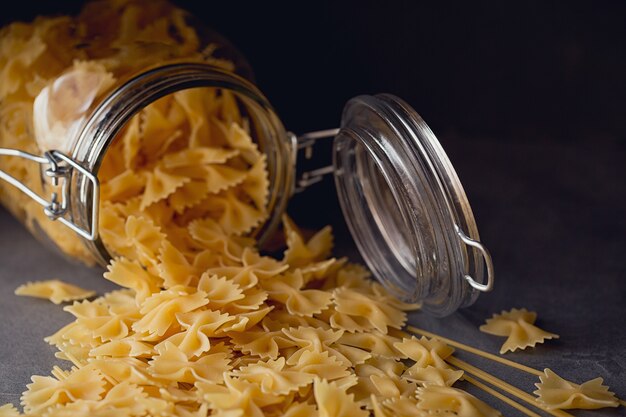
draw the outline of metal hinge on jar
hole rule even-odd
[[[306,133],[296,137],[292,132],[292,141],[295,145],[297,151],[303,151],[305,160],[312,160],[314,153],[314,147],[318,140],[323,139],[333,139],[338,133],[340,129],[329,129],[325,130]],[[310,186],[319,182],[323,179],[323,177],[333,173],[335,169],[333,164],[300,173],[296,179],[295,188],[295,192],[298,193],[303,191]]]
[[[43,156],[35,155],[20,150],[0,148],[0,156],[9,156],[22,158],[42,165],[42,171],[45,178],[49,179],[52,190],[49,199],[44,198],[21,181],[4,171],[0,170],[0,179],[6,181],[17,188],[43,207],[44,214],[52,220],[57,220],[84,238],[93,241],[97,239],[98,233],[99,199],[99,182],[97,177],[68,156],[58,151],[46,151]],[[92,202],[90,224],[90,230],[77,226],[68,215],[69,211],[70,197],[69,189],[74,169],[88,179],[92,183],[91,196]]]

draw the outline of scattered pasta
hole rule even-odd
[[[18,410],[11,404],[7,404],[0,406],[0,417],[19,417],[20,415],[19,410]]]
[[[501,413],[491,407],[482,401],[464,391],[455,388],[430,385],[422,388],[418,388],[417,393],[418,402],[417,407],[432,414],[450,414],[461,417],[492,417],[501,416]]]
[[[86,299],[95,295],[95,291],[86,290],[74,285],[58,280],[48,280],[44,281],[31,282],[20,286],[14,291],[16,295],[47,299],[55,304],[59,304],[70,301]]]
[[[507,312],[505,311],[499,314],[495,314],[492,318],[488,319],[484,325],[480,326],[480,331],[490,334],[508,337],[502,346],[500,352],[502,354],[508,351],[512,352],[521,349],[525,349],[529,347],[533,347],[538,343],[542,343],[547,339],[554,339],[560,336],[547,332],[535,326],[536,314],[525,309],[514,309]]]
[[[537,396],[537,400],[550,409],[596,409],[608,407],[618,407],[620,404],[614,393],[609,391],[609,387],[605,386],[602,378],[596,378],[579,385],[565,380],[550,369],[544,369],[545,376],[540,376],[540,383],[535,384],[538,389],[534,392]]]

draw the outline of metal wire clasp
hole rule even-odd
[[[339,129],[328,129],[326,130],[317,131],[307,133],[297,136],[292,133],[292,140],[294,143],[297,151],[303,151],[305,160],[313,159],[314,147],[318,140],[334,138],[339,133]],[[324,176],[333,173],[335,167],[331,164],[318,168],[302,172],[296,179],[295,192],[298,193],[303,191],[310,186],[317,183],[322,180]]]
[[[472,287],[482,292],[488,292],[493,289],[494,279],[494,269],[492,259],[490,254],[486,247],[482,243],[467,236],[458,225],[455,225],[455,231],[461,240],[467,245],[475,248],[483,255],[487,269],[487,282],[483,284],[476,281],[469,275],[465,275],[465,278]]]
[[[84,238],[91,241],[95,240],[98,235],[99,197],[99,182],[96,176],[65,154],[54,150],[45,152],[43,156],[35,155],[23,151],[12,149],[0,148],[0,156],[10,156],[23,158],[38,163],[44,167],[43,174],[49,179],[53,189],[48,200],[38,194],[16,178],[0,169],[0,178],[17,188],[43,207],[45,215],[52,220],[57,220]],[[70,186],[72,175],[74,169],[84,176],[91,182],[92,186],[89,229],[79,227],[72,221],[68,215],[70,207]]]

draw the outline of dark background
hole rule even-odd
[[[548,366],[569,379],[582,382],[600,375],[624,399],[626,394],[626,1],[439,2],[361,1],[267,3],[259,2],[176,1],[236,44],[255,70],[257,84],[271,101],[288,129],[298,133],[338,126],[344,102],[357,94],[387,92],[397,94],[413,106],[435,131],[459,173],[475,213],[483,241],[491,249],[497,272],[496,289],[471,307],[440,321],[417,314],[413,323],[496,353],[503,339],[480,334],[476,327],[494,312],[521,306],[538,312],[540,326],[560,334],[561,339],[507,357],[540,368]],[[355,254],[334,194],[331,178],[293,199],[290,211],[299,222],[313,228],[332,222],[337,231],[338,253]],[[57,12],[77,12],[81,1],[31,2],[14,2],[0,17],[1,23]],[[530,391],[534,382],[511,371],[482,362],[482,366]],[[624,415],[624,408],[589,415]],[[0,242],[0,249],[7,251],[11,243],[6,235]],[[490,400],[510,416],[519,414]]]

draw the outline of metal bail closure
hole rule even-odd
[[[424,310],[436,316],[449,315],[459,308],[474,303],[480,291],[492,290],[494,277],[493,266],[489,252],[481,243],[473,214],[462,186],[452,165],[432,131],[410,106],[395,96],[387,95],[358,96],[346,104],[342,117],[341,128],[334,141],[334,172],[338,195],[347,224],[364,259],[377,279],[396,297],[411,302],[421,302]]]
[[[45,152],[43,156],[34,155],[20,150],[0,148],[0,156],[19,157],[42,165],[43,173],[51,181],[45,185],[51,188],[49,201],[16,178],[4,171],[0,170],[0,179],[5,181],[17,188],[43,207],[43,211],[49,219],[58,221],[66,226],[88,241],[93,241],[97,239],[98,235],[99,183],[98,178],[70,157],[59,151],[54,150]],[[91,205],[88,209],[90,216],[88,228],[82,228],[71,219],[71,201],[70,184],[72,180],[72,175],[76,172],[80,173],[91,185],[89,192]]]

